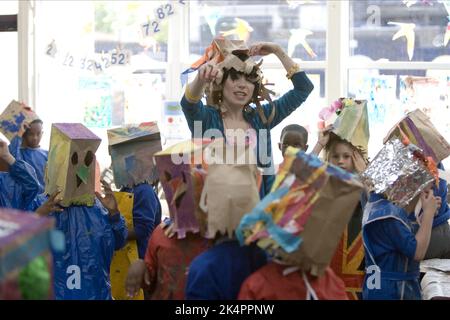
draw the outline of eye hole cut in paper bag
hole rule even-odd
[[[218,232],[223,235],[233,236],[235,230],[244,214],[250,212],[259,201],[258,183],[259,179],[259,172],[256,163],[256,158],[253,148],[248,145],[229,145],[222,139],[217,139],[207,147],[204,154],[208,164],[208,171],[200,203],[200,207],[207,213],[207,238],[214,238]]]
[[[437,164],[450,155],[450,146],[446,139],[439,133],[430,120],[421,110],[417,109],[409,113],[389,131],[383,141],[385,143],[395,137],[402,139],[402,133],[408,137],[409,141],[421,149],[426,157],[431,156],[436,163]]]
[[[155,154],[154,158],[158,172],[160,181],[166,197],[174,230],[180,239],[185,237],[187,232],[191,232],[195,233],[205,231],[200,227],[206,223],[201,221],[206,219],[205,213],[200,211],[199,205],[200,195],[203,188],[204,178],[206,174],[207,166],[203,158],[203,150],[212,140],[193,139],[187,141],[181,142]]]
[[[259,202],[252,212],[243,218],[236,233],[240,242],[248,244],[255,242],[275,258],[280,260],[289,265],[297,266],[302,270],[310,273],[315,276],[321,276],[331,261],[343,232],[347,225],[359,200],[363,187],[355,175],[349,173],[336,166],[322,161],[314,155],[309,155],[295,148],[289,147],[278,173],[271,192]]]
[[[6,138],[11,141],[14,137],[19,131],[23,122],[29,123],[35,120],[39,119],[36,113],[29,107],[22,103],[12,100],[11,102],[2,113],[0,116],[0,132],[5,135]]]
[[[129,240],[123,248],[115,251],[113,257],[110,268],[111,290],[112,297],[116,300],[130,300],[126,293],[125,288],[125,283],[129,268],[133,262],[139,259],[136,240]],[[133,210],[134,196],[132,193],[122,192],[114,192],[114,196],[118,204],[119,211],[123,216],[126,222],[127,230],[134,230],[132,210]],[[138,295],[130,299],[133,300],[144,300],[144,296],[141,288]]]

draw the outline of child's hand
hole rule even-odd
[[[150,285],[149,273],[143,260],[140,259],[136,261],[129,267],[127,276],[126,278],[125,287],[128,297],[132,298],[136,296],[141,288],[143,283],[148,286]]]
[[[430,190],[422,192],[421,197],[422,206],[424,213],[424,215],[430,215],[434,216],[435,215],[437,210],[440,206],[442,201],[440,197],[435,197],[432,190]]]
[[[62,198],[57,196],[61,193],[61,190],[58,190],[52,194],[44,204],[39,207],[36,211],[37,214],[41,216],[46,216],[50,214],[52,212],[61,212],[64,210],[60,205],[61,200],[62,202]]]
[[[23,122],[22,123],[18,132],[17,135],[22,138],[27,129],[31,128],[30,127],[30,125],[26,122],[25,121]]]
[[[112,190],[110,186],[106,181],[102,180],[101,182],[105,193],[103,196],[100,192],[95,192],[97,198],[108,211],[110,216],[112,216],[120,213],[119,211],[117,202],[115,198]]]
[[[330,132],[333,128],[333,125],[328,125],[328,126],[321,130],[319,132],[318,142],[322,147],[323,148],[326,146],[329,141],[330,137]]]
[[[10,165],[13,165],[15,161],[15,159],[11,154],[9,151],[9,149],[7,143],[4,141],[0,140],[0,158],[2,159]]]

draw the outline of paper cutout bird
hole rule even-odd
[[[412,6],[413,5],[417,4],[420,1],[414,0],[403,0],[403,2],[408,8]],[[429,0],[421,0],[420,2],[424,4],[426,4],[431,6],[434,4]]]
[[[403,4],[405,4],[408,8],[417,3],[417,0],[403,0]]]
[[[311,0],[286,0],[286,2],[289,6],[289,8],[294,9],[295,9],[300,5],[306,4],[310,4],[317,3],[317,1]]]
[[[415,44],[415,32],[414,30],[416,26],[414,23],[408,23],[392,22],[388,22],[389,25],[395,25],[400,26],[400,30],[396,33],[394,35],[392,39],[392,40],[396,40],[401,37],[405,37],[407,42],[407,51],[409,58],[409,60],[412,60],[414,52]]]
[[[221,36],[237,35],[238,39],[247,42],[250,36],[250,33],[254,31],[254,30],[247,21],[244,20],[239,18],[235,18],[236,26],[235,28],[230,30],[221,32]]]
[[[306,40],[306,37],[313,34],[314,33],[309,30],[305,29],[291,29],[290,31],[291,35],[288,42],[288,54],[291,58],[297,46],[297,45],[301,44],[304,48],[310,57],[313,58],[317,57],[316,53],[315,53]]]
[[[444,37],[444,41],[443,46],[446,47],[450,39],[450,22],[448,22],[446,30]]]
[[[450,39],[450,0],[440,0],[442,1],[438,1],[443,4],[448,14],[448,18],[449,22],[448,22],[446,31],[444,37],[444,47],[446,47]]]

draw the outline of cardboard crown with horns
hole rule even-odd
[[[190,70],[196,70],[202,65],[207,62],[211,62],[215,63],[218,69],[222,71],[226,71],[233,69],[246,75],[251,76],[248,80],[255,84],[257,92],[254,96],[252,100],[256,105],[256,109],[264,124],[270,124],[275,115],[275,108],[272,107],[272,111],[268,118],[265,115],[261,106],[260,102],[265,100],[272,104],[270,95],[275,93],[267,89],[263,83],[263,74],[260,68],[262,61],[255,63],[249,54],[249,49],[243,40],[231,40],[223,38],[215,38],[212,43],[205,51],[204,55],[197,61],[188,70],[183,73],[184,74]],[[208,85],[205,89],[207,104],[220,110],[224,111],[221,107],[221,95],[223,90],[222,77],[218,77],[215,81]],[[251,112],[252,108],[246,108],[245,112]],[[240,59],[247,57],[244,61]]]

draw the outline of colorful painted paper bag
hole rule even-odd
[[[38,117],[35,112],[29,107],[23,104],[13,100],[6,108],[0,116],[0,132],[3,134],[11,141],[20,129],[23,122],[27,122],[29,123],[39,118]]]
[[[410,112],[399,122],[391,129],[384,139],[384,143],[394,137],[402,138],[402,133],[407,136],[410,142],[422,149],[426,157],[427,156],[431,156],[436,163],[438,163],[450,155],[450,146],[446,139],[439,133],[430,120],[421,110],[417,109],[411,112]]]
[[[205,174],[203,170],[208,170],[203,159],[203,149],[211,142],[206,140],[197,140],[193,139],[176,144],[160,152],[156,153],[154,157],[159,176],[168,204],[170,215],[173,222],[173,227],[179,238],[184,238],[187,232],[197,232],[201,231],[201,224],[197,218],[200,217],[205,217],[204,213],[199,212],[199,195],[203,187],[203,181],[202,177]]]
[[[259,202],[252,212],[243,218],[236,233],[241,243],[247,243],[255,242],[276,258],[281,260],[290,265],[294,265],[316,276],[322,275],[332,258],[340,238],[352,215],[360,196],[362,185],[355,176],[333,165],[323,162],[314,155],[309,155],[297,149],[289,147],[278,173],[271,192]]]

